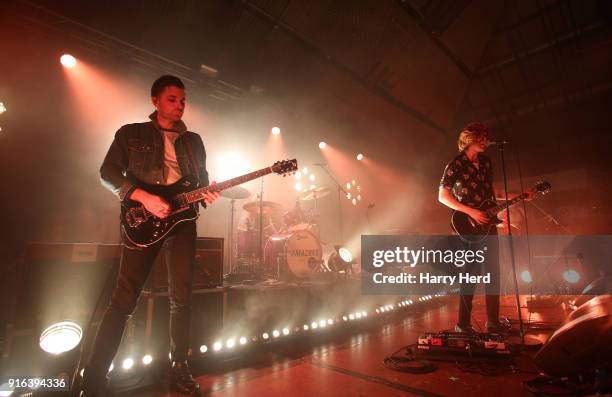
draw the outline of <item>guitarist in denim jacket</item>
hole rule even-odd
[[[171,356],[172,364],[170,378],[171,388],[183,394],[199,395],[199,385],[193,378],[187,363],[187,356],[189,347],[191,316],[191,295],[197,233],[195,220],[180,223],[159,243],[140,249],[131,249],[125,243],[122,252],[119,273],[116,286],[97,333],[91,355],[84,372],[82,386],[82,396],[105,395],[108,370],[121,341],[126,322],[134,312],[143,286],[162,245],[165,247],[165,257],[169,279]],[[165,75],[155,81],[151,89],[151,99],[156,111],[149,116],[149,122],[124,125],[117,132],[100,170],[102,183],[121,200],[132,200],[140,203],[152,214],[163,219],[170,214],[171,206],[163,198],[139,188],[137,183],[169,185],[186,175],[196,176],[199,186],[207,186],[209,182],[206,167],[206,153],[200,135],[188,131],[182,119],[185,107],[185,86],[179,78]],[[218,193],[206,193],[203,204],[211,203],[218,197]]]

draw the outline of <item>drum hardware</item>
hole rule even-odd
[[[255,201],[243,205],[243,209],[251,213],[260,215],[258,214],[262,213],[268,215],[270,214],[282,212],[283,208],[281,204],[275,202],[269,201],[261,201],[261,205],[260,204],[259,200]],[[260,206],[262,207],[260,211]]]
[[[299,194],[299,199],[304,201],[311,200],[316,200],[324,197],[330,194],[332,190],[326,187],[318,187],[316,188],[310,189],[303,192]]]
[[[230,226],[228,242],[229,246],[229,263],[230,273],[234,272],[233,271],[234,247],[234,225],[235,203],[236,200],[246,199],[246,198],[250,197],[250,192],[246,189],[239,186],[234,187],[221,192],[220,196],[230,199],[231,206],[230,207]]]
[[[314,165],[322,168],[327,174],[337,187],[338,193],[338,206],[339,210],[338,213],[339,218],[338,220],[340,232],[340,244],[344,244],[343,224],[342,203],[342,199],[347,196],[348,192],[344,188],[338,181],[334,176],[329,169],[329,165],[326,163],[318,163]]]

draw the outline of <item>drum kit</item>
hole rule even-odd
[[[325,271],[319,225],[318,200],[329,195],[332,191],[326,187],[313,188],[300,193],[293,209],[286,211],[280,203],[258,199],[247,203],[242,206],[245,212],[245,219],[241,221],[234,240],[234,201],[248,199],[252,194],[241,186],[221,192],[221,196],[232,200],[231,228],[229,241],[230,247],[230,274],[242,273],[250,274],[254,279],[265,276],[281,279],[309,279],[319,272]],[[312,208],[306,210],[301,207],[303,202],[312,202]]]

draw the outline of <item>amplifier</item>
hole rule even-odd
[[[61,320],[71,319],[84,324],[89,319],[101,293],[110,296],[121,254],[121,246],[117,244],[77,243],[42,243],[34,242],[27,245],[22,274],[22,279],[19,283],[19,288],[15,321],[18,326],[33,325],[45,326]],[[107,279],[111,280],[106,292],[102,290]]]
[[[221,286],[223,282],[224,238],[202,237],[198,237],[196,244],[196,252],[193,285],[193,289],[204,288],[209,288]],[[168,288],[168,275],[166,265],[164,259],[163,247],[155,263],[154,280],[155,289],[162,289],[164,290]]]

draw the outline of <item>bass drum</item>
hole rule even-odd
[[[265,263],[268,271],[274,273],[287,274],[302,279],[312,277],[318,270],[322,263],[322,249],[319,241],[314,234],[306,230],[302,230],[291,233],[274,234],[267,240],[265,248]]]

